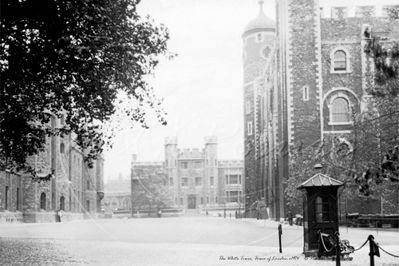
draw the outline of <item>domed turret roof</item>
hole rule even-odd
[[[260,10],[258,16],[247,24],[244,31],[243,36],[250,33],[259,31],[263,31],[267,30],[271,31],[275,31],[276,25],[275,27],[275,22],[264,14],[262,5],[264,4],[263,0],[259,0]]]

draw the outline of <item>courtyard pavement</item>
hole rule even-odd
[[[278,223],[274,221],[264,220],[226,218],[205,216],[184,216],[179,218],[157,218],[90,220],[43,224],[0,224],[0,265],[174,265],[288,265],[335,265],[335,261],[326,261],[307,259],[302,255],[303,245],[303,227],[283,224],[282,245],[282,253],[279,253],[278,242]],[[355,248],[359,248],[367,239],[370,234],[374,236],[376,242],[386,251],[394,255],[399,256],[399,229],[366,229],[340,227],[341,239],[348,239]],[[342,261],[340,265],[369,265],[368,244],[352,255],[353,261]],[[380,250],[381,257],[375,257],[375,265],[399,265],[399,259]]]

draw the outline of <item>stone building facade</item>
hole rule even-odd
[[[164,148],[165,156],[165,161],[143,162],[137,160],[137,154],[132,156],[130,180],[112,180],[107,183],[104,200],[105,208],[110,207],[110,210],[132,208],[136,211],[140,208],[144,210],[149,208],[148,201],[142,200],[138,195],[134,195],[135,191],[134,187],[146,186],[149,178],[165,187],[168,195],[158,195],[148,187],[147,192],[153,195],[153,207],[184,209],[198,209],[212,211],[219,211],[224,209],[235,210],[242,208],[243,197],[244,172],[243,167],[245,163],[241,160],[219,160],[217,152],[217,137],[205,137],[205,147],[201,149],[178,149],[178,139],[174,137],[165,138]]]
[[[86,217],[96,217],[101,211],[101,200],[103,196],[103,191],[104,159],[101,155],[94,163],[91,169],[84,162],[84,153],[76,144],[74,140],[74,135],[62,137],[56,136],[50,137],[46,137],[46,143],[44,151],[32,156],[28,159],[28,163],[35,168],[38,176],[46,176],[52,172],[53,177],[51,180],[39,183],[34,181],[28,174],[14,175],[7,171],[0,171],[0,220],[5,221],[38,222],[55,222],[55,211],[62,210],[62,220],[67,220],[82,219]],[[51,126],[55,127],[63,124],[63,119],[52,118],[51,122]]]
[[[350,134],[353,126],[353,114],[358,114],[367,107],[370,97],[367,88],[373,73],[373,61],[363,50],[370,37],[368,33],[381,37],[381,41],[388,42],[399,39],[399,28],[398,21],[388,20],[386,11],[387,6],[383,7],[382,16],[377,18],[374,6],[357,6],[355,17],[349,17],[348,7],[331,7],[331,17],[325,18],[317,0],[276,0],[276,23],[265,16],[262,9],[262,1],[259,15],[247,25],[243,33],[244,97],[245,145],[245,176],[246,210],[250,210],[256,205],[262,216],[278,219],[285,217],[288,209],[284,197],[284,182],[290,174],[290,164],[289,147],[297,145],[309,146],[322,140],[330,142],[337,137],[352,142]]]
[[[236,206],[243,202],[242,186],[243,182],[243,161],[218,160],[217,147],[217,137],[211,136],[204,139],[205,144],[203,149],[178,149],[177,137],[165,138],[165,167],[168,178],[169,191],[170,195],[174,202],[174,207],[191,209],[206,208],[225,206]]]

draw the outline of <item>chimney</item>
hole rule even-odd
[[[316,164],[314,167],[315,170],[317,174],[321,174],[322,169],[322,165],[320,164]]]

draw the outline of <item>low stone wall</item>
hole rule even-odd
[[[28,223],[51,223],[56,222],[56,213],[53,211],[46,212],[48,211],[44,212],[35,212],[23,213],[23,222]],[[73,213],[64,212],[60,213],[61,218],[61,222],[72,221],[81,220],[85,219],[85,214],[81,213]],[[95,213],[93,216],[94,219],[98,219]]]
[[[5,211],[1,212],[0,213],[0,223],[5,222],[17,222],[22,223],[23,221],[23,216],[22,212],[16,211],[18,212],[14,212]]]

